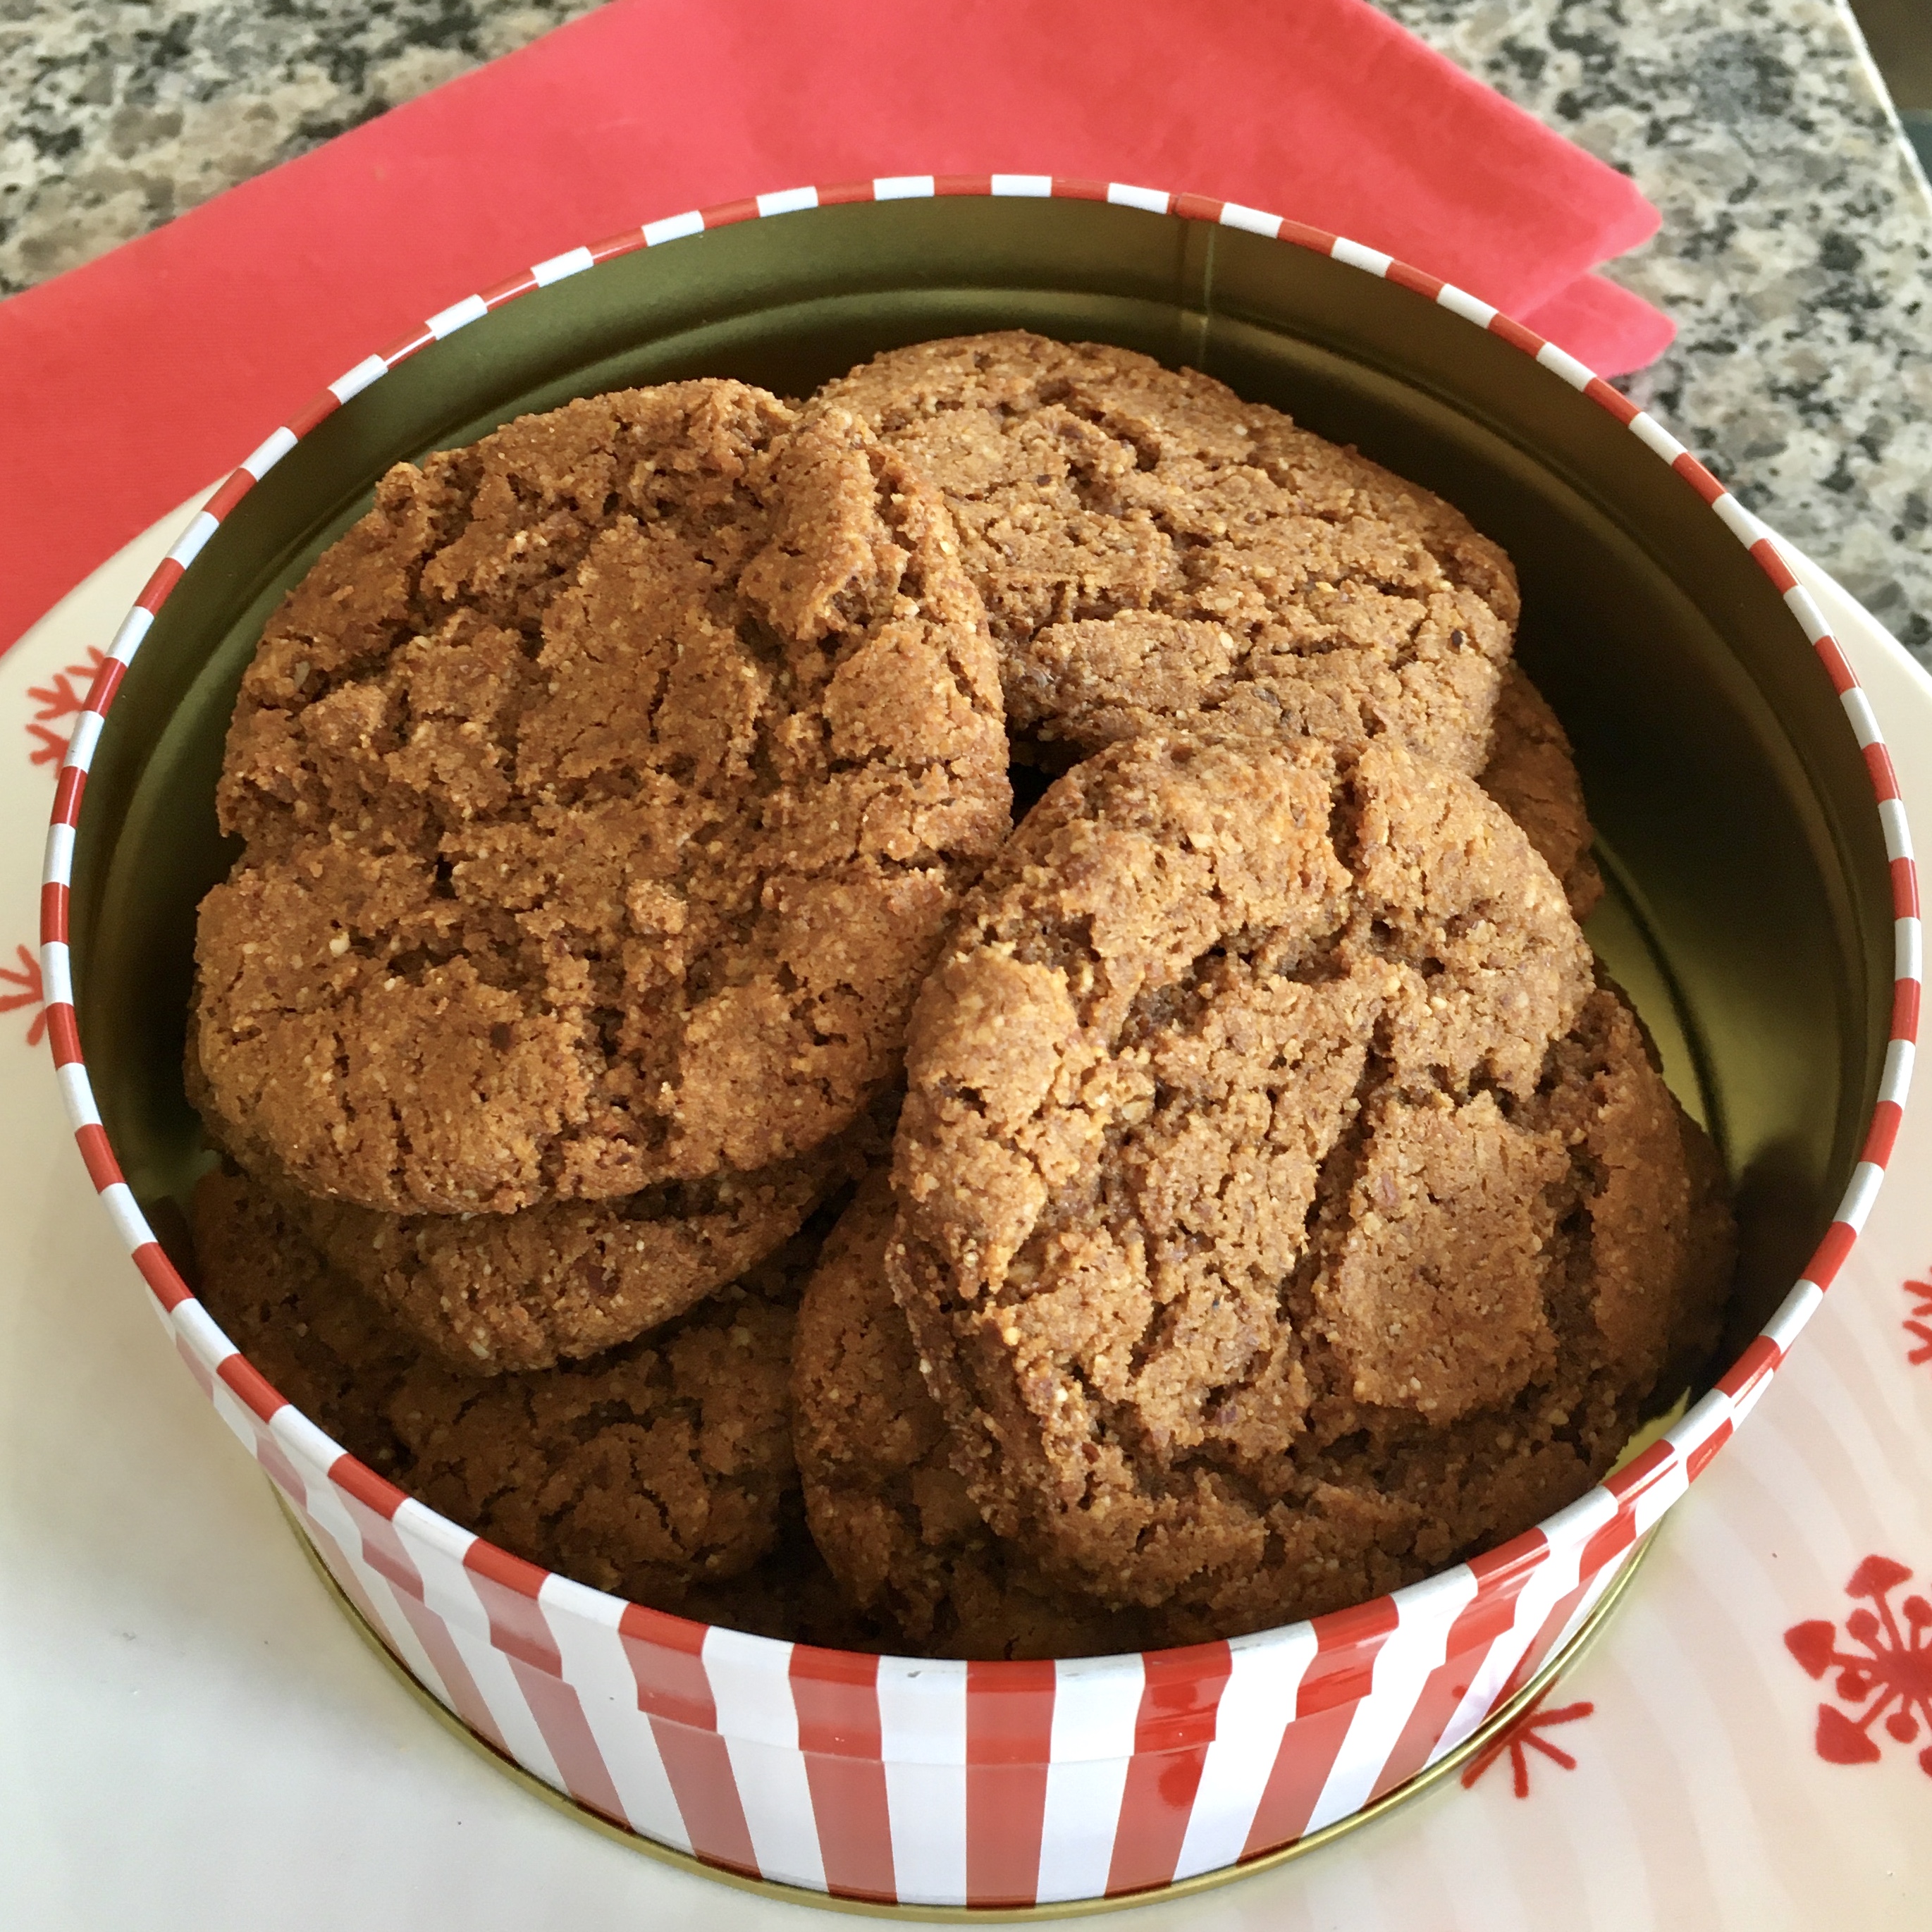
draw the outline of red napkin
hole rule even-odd
[[[1166,0],[616,0],[586,17],[226,194],[94,262],[0,304],[0,512],[10,556],[0,588],[0,640],[9,643],[68,588],[168,508],[231,467],[314,391],[425,316],[536,261],[661,216],[770,190],[900,174],[1014,172],[1085,176],[1235,200],[1352,237],[1464,286],[1607,374],[1641,366],[1671,339],[1668,320],[1590,270],[1650,235],[1659,217],[1632,184],[1423,46],[1364,0],[1220,0],[1210,8]]]

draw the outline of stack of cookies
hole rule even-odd
[[[220,1159],[195,1203],[202,1298],[269,1380],[355,1454],[434,1507],[530,1559],[664,1610],[824,1643],[970,1657],[1074,1655],[1233,1635],[1359,1601],[1516,1534],[1598,1480],[1652,1398],[1711,1346],[1733,1240],[1720,1167],[1577,928],[1600,890],[1580,790],[1560,726],[1510,662],[1517,594],[1507,558],[1447,504],[1212,382],[1121,350],[1006,333],[891,351],[796,406],[733,381],[698,381],[578,401],[390,476],[273,618],[241,688],[218,798],[242,856],[201,908],[188,1079]]]

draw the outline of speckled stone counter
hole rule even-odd
[[[1385,10],[1434,46],[1634,179],[1664,214],[1659,234],[1610,272],[1676,320],[1678,338],[1662,360],[1622,385],[1708,463],[1748,506],[1822,562],[1929,664],[1932,650],[1932,198],[1841,0],[1382,0]]]
[[[1762,515],[1821,562],[1932,664],[1932,201],[1842,0],[1380,0],[1385,10],[1432,45],[1634,178],[1664,214],[1659,236],[1610,272],[1676,319],[1679,338],[1664,359],[1626,384]],[[70,268],[230,185],[586,10],[592,0],[0,0],[0,294]]]
[[[226,188],[592,9],[597,0],[0,0],[0,294],[14,292],[85,261]]]

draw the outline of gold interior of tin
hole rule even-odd
[[[532,1774],[474,1732],[410,1673],[340,1588],[277,1492],[277,1499],[302,1550],[344,1616],[399,1683],[451,1734],[476,1750],[532,1795],[632,1850],[683,1873],[790,1904],[870,1917],[943,1922],[990,1922],[1077,1918],[1186,1897],[1274,1869],[1328,1844],[1456,1775],[1579,1662],[1591,1648],[1648,1551],[1655,1529],[1639,1540],[1575,1636],[1467,1739],[1417,1775],[1350,1815],[1273,1852],[1166,1885],[1120,1895],[1016,1907],[978,1907],[892,1904],[838,1897],[814,1889],[746,1875],[710,1864],[626,1828],[577,1802]]]

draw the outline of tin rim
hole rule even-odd
[[[707,1628],[570,1583],[434,1514],[329,1441],[248,1364],[202,1308],[167,1256],[127,1185],[102,1124],[80,1048],[69,956],[68,916],[75,836],[93,755],[124,675],[159,611],[220,525],[259,481],[306,435],[392,369],[511,302],[620,256],[698,237],[722,227],[842,204],[949,196],[1019,196],[1094,201],[1246,231],[1328,258],[1398,286],[1502,340],[1608,412],[1671,470],[1750,554],[1803,630],[1837,696],[1868,770],[1890,868],[1895,939],[1893,995],[1884,1068],[1860,1156],[1828,1227],[1801,1276],[1764,1328],[1690,1411],[1649,1448],[1570,1505],[1486,1554],[1393,1593],[1281,1630],[1312,1633],[1324,1662],[1373,1652],[1395,1622],[1427,1618],[1446,1578],[1473,1573],[1478,1599],[1507,1598],[1553,1556],[1575,1554],[1584,1581],[1626,1550],[1694,1480],[1754,1404],[1850,1254],[1876,1198],[1895,1142],[1914,1058],[1922,965],[1916,870],[1897,778],[1874,712],[1813,599],[1793,575],[1769,530],[1656,421],[1569,354],[1466,292],[1358,243],[1265,212],[1204,196],[1070,177],[904,176],[772,193],[672,215],[550,258],[439,311],[329,384],[264,440],[217,489],[136,599],[93,680],[60,768],[44,866],[40,930],[47,1037],[82,1160],[164,1319],[198,1374],[224,1384],[260,1426],[293,1420],[334,1482],[386,1517],[408,1502],[418,1521],[464,1550],[466,1568],[532,1600],[548,1581],[688,1635]],[[995,1663],[974,1666],[997,1675],[1024,1667]]]

